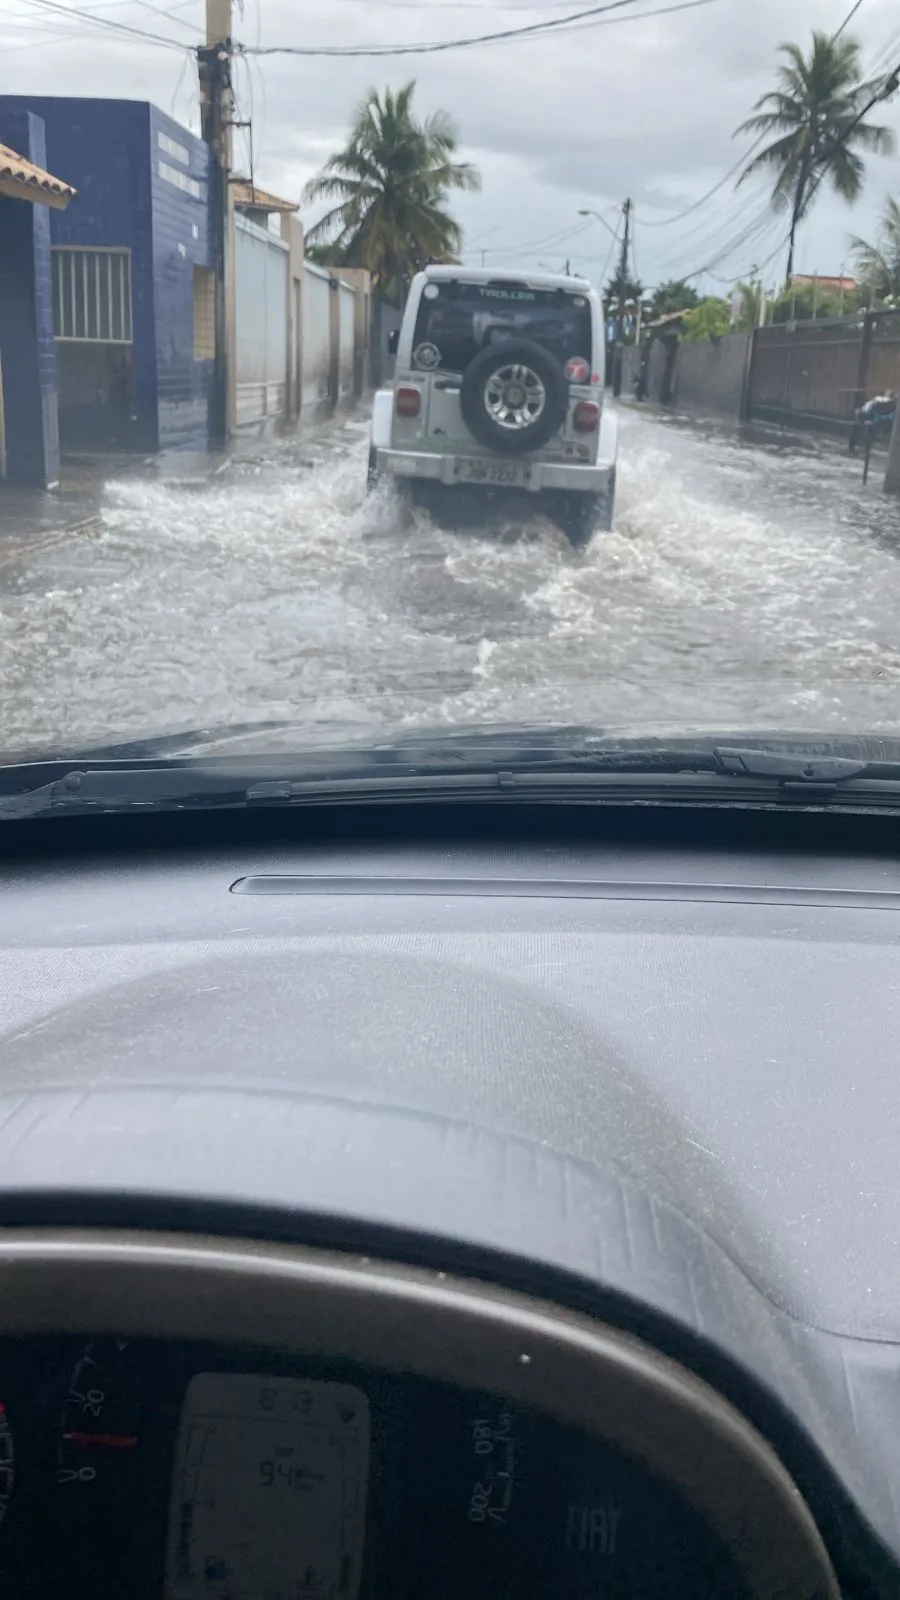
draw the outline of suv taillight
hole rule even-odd
[[[421,410],[421,392],[418,388],[406,387],[401,387],[396,391],[395,406],[396,412],[398,416],[409,418],[417,417]]]
[[[582,434],[590,434],[597,430],[599,424],[600,410],[599,406],[593,401],[581,401],[576,405],[573,415],[573,427],[576,432]]]

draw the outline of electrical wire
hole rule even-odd
[[[606,13],[624,11],[641,0],[605,0],[604,4],[590,7],[558,19],[547,19],[526,25],[458,39],[387,46],[236,46],[242,53],[262,56],[283,55],[306,57],[393,57],[414,54],[429,54],[496,43],[518,38],[544,36],[551,32],[576,31],[572,25],[599,25]],[[678,3],[614,20],[621,21],[638,21],[647,17],[688,10],[717,3],[719,0],[680,0]]]
[[[741,167],[745,165],[762,143],[766,134],[761,134],[751,146],[711,189],[682,211],[671,216],[661,219],[642,218],[642,225],[648,227],[664,227],[675,224],[699,209],[731,180]]]
[[[838,39],[852,20],[861,7],[863,0],[856,0],[838,28],[832,36],[833,41]]]
[[[598,282],[602,288],[603,283],[606,278],[614,252],[619,243],[619,237],[621,226],[621,220],[616,230],[606,256],[603,267],[598,278]]]
[[[28,4],[68,18],[76,18],[113,31],[120,34],[162,47],[171,48],[181,51],[192,47],[171,38],[136,28],[128,24],[105,17],[98,14],[61,4],[58,0],[27,0]]]
[[[492,257],[500,256],[504,258],[531,250],[540,250],[553,249],[569,240],[577,237],[589,230],[592,224],[590,220],[563,230],[558,230],[555,234],[541,238],[524,241],[517,245],[489,247],[483,253]]]
[[[174,9],[171,11],[153,3],[153,0],[131,0],[129,1],[145,10],[163,18],[167,21],[183,27],[196,37],[197,29],[192,23],[174,14],[175,9],[186,9],[185,5]]]

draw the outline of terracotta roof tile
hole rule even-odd
[[[74,188],[58,179],[28,159],[22,156],[4,144],[0,142],[0,180],[9,180],[26,190],[37,191],[48,197],[63,198],[67,201],[74,197],[77,192]]]
[[[275,212],[293,213],[299,211],[299,204],[278,197],[244,180],[236,180],[232,182],[233,199],[236,207],[248,207]]]

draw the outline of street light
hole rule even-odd
[[[581,216],[591,217],[600,222],[604,226],[614,239],[618,240],[618,234],[601,214],[594,210],[587,208],[580,208],[578,214]]]

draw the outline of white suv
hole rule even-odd
[[[599,296],[587,281],[562,276],[434,266],[414,277],[396,345],[397,363],[393,386],[375,393],[369,467],[370,486],[383,477],[448,491],[471,485],[489,491],[521,491],[539,497],[576,547],[586,544],[595,530],[612,527],[617,453],[617,421],[613,409],[604,403],[604,318]]]

